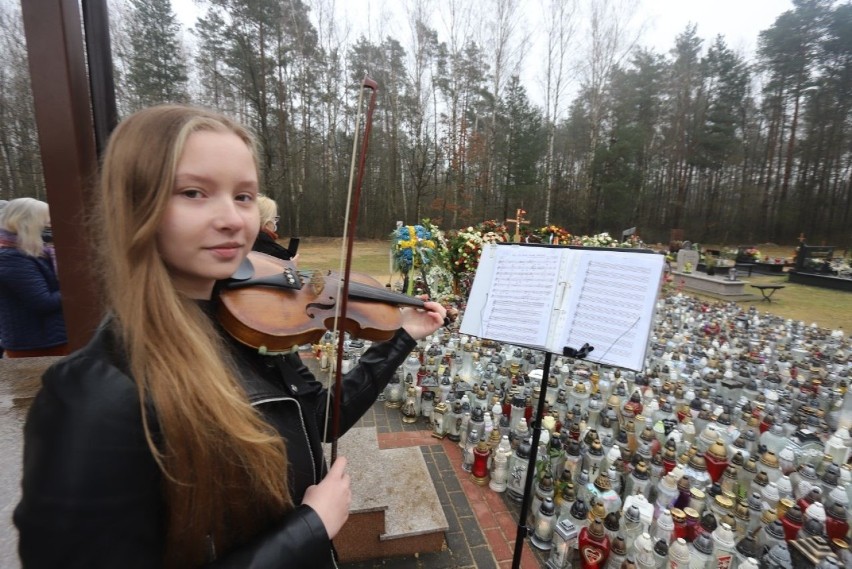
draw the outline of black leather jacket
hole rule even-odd
[[[42,388],[34,402],[25,427],[23,497],[13,516],[20,533],[19,551],[24,568],[147,568],[163,566],[165,511],[161,490],[162,476],[145,441],[136,386],[128,373],[126,359],[108,327],[104,324],[85,348],[58,362],[45,373]],[[249,400],[287,441],[293,501],[299,505],[307,487],[320,481],[326,469],[321,446],[326,391],[296,355],[262,356],[233,342],[235,357]],[[318,515],[309,506],[301,505],[247,544],[216,558],[213,554],[208,568],[260,568],[335,567],[330,541]],[[373,346],[344,378],[341,429],[343,433],[365,413],[416,343],[403,329],[390,340]]]

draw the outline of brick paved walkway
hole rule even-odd
[[[386,409],[382,402],[377,402],[357,425],[367,427],[376,426],[380,448],[395,448],[409,446],[420,446],[449,525],[445,551],[412,557],[402,557],[341,565],[345,569],[390,568],[446,569],[502,569],[511,567],[520,506],[512,502],[504,495],[474,484],[461,468],[461,447],[447,439],[440,441],[431,436],[425,421],[412,424],[403,423],[398,409]],[[528,540],[524,545],[521,563],[521,569],[543,568],[547,555],[532,547]]]

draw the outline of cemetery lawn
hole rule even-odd
[[[742,271],[741,278],[751,284],[783,284],[786,288],[777,291],[772,298],[772,303],[760,301],[759,291],[746,286],[746,291],[755,294],[756,300],[738,302],[745,310],[754,305],[760,312],[767,312],[786,318],[804,321],[808,325],[815,322],[820,326],[831,329],[841,327],[848,336],[852,331],[852,293],[789,283],[786,275],[761,275],[754,273],[750,278]],[[391,275],[390,260],[390,240],[362,240],[355,243],[351,270],[371,275],[382,284],[401,282],[402,278],[399,273]],[[338,270],[342,241],[338,238],[301,238],[299,267],[309,269],[325,269]],[[793,247],[786,246],[756,245],[762,254],[772,257],[793,257]],[[286,246],[286,238],[281,242]],[[717,299],[707,298],[712,302]]]

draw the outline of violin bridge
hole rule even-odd
[[[324,290],[325,280],[319,271],[313,271],[309,283],[314,294],[314,295],[318,295]]]

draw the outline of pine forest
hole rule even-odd
[[[426,219],[448,229],[513,217],[520,207],[533,226],[557,225],[577,234],[618,233],[635,225],[646,242],[667,241],[675,228],[694,241],[793,243],[801,233],[810,241],[852,247],[852,3],[827,0],[797,0],[766,29],[756,32],[756,50],[746,57],[722,36],[701,38],[697,24],[686,25],[664,53],[646,47],[634,0],[404,0],[402,18],[359,34],[335,11],[334,0],[194,0],[199,14],[193,25],[182,25],[170,0],[109,0],[111,40],[119,114],[164,101],[210,106],[238,118],[257,134],[264,191],[280,203],[282,231],[303,236],[338,236],[342,231],[354,131],[359,82],[368,73],[379,85],[360,213],[359,238],[387,237],[398,219],[409,225]],[[18,0],[0,0],[0,199],[44,195],[24,36]],[[521,24],[528,9],[540,10],[542,24],[533,29]],[[538,68],[534,83],[521,81],[521,69]],[[543,48],[532,54],[533,41]]]

